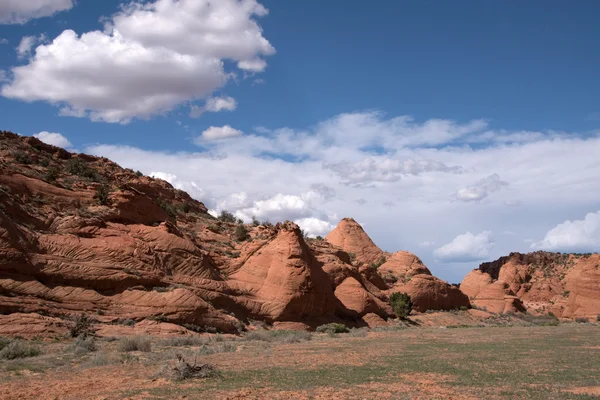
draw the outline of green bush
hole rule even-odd
[[[66,165],[66,169],[69,174],[76,175],[82,177],[88,178],[96,181],[96,175],[94,171],[88,166],[87,162],[79,158],[73,158],[68,160]]]
[[[143,173],[142,172],[138,170],[138,171],[135,172],[136,176],[138,177],[142,177],[143,175]]]
[[[17,151],[13,153],[13,156],[16,162],[22,164],[31,164],[32,162],[31,158],[29,156],[26,152],[22,151]]]
[[[320,333],[336,334],[341,333],[345,333],[349,332],[349,330],[344,324],[338,323],[328,323],[330,324],[325,324],[318,327],[317,327],[316,331]]]
[[[245,241],[249,238],[248,232],[246,228],[243,224],[241,224],[236,227],[235,234],[235,239],[240,242]]]
[[[410,297],[407,293],[395,292],[390,297],[390,303],[393,310],[400,319],[406,319],[409,315],[412,310],[412,302]]]
[[[102,205],[109,206],[110,204],[110,199],[109,201],[110,193],[110,188],[106,185],[101,185],[97,187],[95,197],[99,202],[101,206]]]
[[[234,223],[237,221],[236,220],[235,216],[231,213],[225,210],[223,210],[219,216],[218,219],[221,221],[230,223]]]
[[[60,171],[58,167],[54,166],[50,166],[47,170],[45,176],[45,180],[48,182],[55,182],[57,179],[59,175]]]
[[[7,344],[0,352],[0,359],[11,360],[22,358],[34,357],[41,354],[40,348],[18,340],[14,340]]]
[[[77,353],[82,353],[93,352],[97,350],[96,342],[94,337],[82,335],[77,337],[70,348],[73,351]]]
[[[276,342],[284,343],[297,343],[302,341],[311,340],[312,336],[311,333],[304,331],[282,330],[260,330],[256,331],[251,331],[244,334],[243,339],[250,341]]]
[[[252,218],[252,225],[255,226],[255,227],[260,225],[260,221],[254,216]]]
[[[373,269],[377,269],[386,262],[386,257],[384,256],[382,256],[378,261],[370,264],[370,267]]]
[[[468,309],[468,307],[466,306],[460,306],[459,309],[461,311],[467,311]]]
[[[138,336],[131,336],[129,337],[125,337],[120,340],[118,347],[120,351],[125,352],[139,351],[144,352],[151,352],[151,342],[148,337]]]
[[[69,335],[74,338],[81,337],[86,337],[93,334],[92,326],[95,321],[86,315],[82,314],[77,316],[73,317],[69,324]]]
[[[159,205],[167,215],[169,217],[174,219],[177,215],[177,211],[176,207],[172,204],[166,201],[160,201]]]

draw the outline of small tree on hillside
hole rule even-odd
[[[400,319],[406,319],[412,310],[412,302],[410,297],[407,293],[397,292],[390,295],[390,303],[393,310]]]
[[[220,215],[218,218],[219,220],[225,222],[234,223],[237,221],[236,220],[235,216],[231,213],[225,210],[222,210]]]
[[[243,224],[241,224],[236,227],[235,233],[235,237],[237,241],[244,241],[248,239],[249,237],[248,232],[246,228]]]

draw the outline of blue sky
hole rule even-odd
[[[121,1],[48,0],[43,11],[26,5],[15,11],[0,2],[0,68],[5,76],[0,99],[3,128],[29,136],[41,132],[58,133],[68,140],[68,147],[112,157],[122,165],[158,175],[183,188],[215,210],[227,208],[246,219],[253,214],[272,219],[291,218],[316,234],[325,233],[340,218],[353,215],[385,250],[407,249],[416,253],[441,277],[455,281],[480,262],[515,250],[597,250],[600,243],[600,202],[593,196],[600,167],[596,159],[600,118],[600,54],[598,50],[600,4],[594,1],[416,2],[394,1],[226,1],[213,3],[204,13],[193,7],[207,3],[170,0],[134,2],[139,7],[120,8]],[[216,26],[212,15],[231,17],[231,25]],[[189,117],[191,107],[209,109],[196,118]],[[144,18],[152,22],[150,29],[136,23]],[[214,46],[209,40],[216,31],[220,42]],[[98,34],[85,40],[81,35],[94,31]]]

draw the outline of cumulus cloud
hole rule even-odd
[[[600,211],[593,213],[588,213],[583,220],[567,220],[548,231],[545,236],[541,241],[532,243],[530,248],[551,251],[578,252],[596,252],[600,251]]]
[[[196,144],[200,144],[204,139],[209,141],[214,140],[225,139],[234,137],[242,135],[243,133],[242,131],[235,129],[228,125],[222,127],[218,127],[212,126],[207,129],[202,133],[201,137],[195,139]]]
[[[73,7],[73,0],[2,0],[0,3],[0,24],[22,24],[32,19],[51,16],[58,12],[68,10]]]
[[[324,236],[336,227],[327,221],[322,220],[312,217],[308,217],[310,218],[305,218],[294,221],[305,233],[308,237]]]
[[[466,262],[482,260],[488,257],[490,250],[494,244],[491,231],[484,231],[474,235],[470,231],[457,236],[449,243],[436,249],[433,254],[438,260],[446,262]]]
[[[31,50],[35,44],[46,40],[46,36],[43,34],[38,36],[23,36],[16,50],[18,58],[23,58],[27,57],[31,55]]]
[[[35,137],[45,143],[59,147],[66,148],[72,147],[71,143],[66,137],[59,133],[54,133],[43,131],[33,135]]]
[[[335,164],[325,164],[325,167],[330,169],[338,174],[344,183],[360,186],[360,185],[371,184],[378,182],[396,182],[404,176],[411,175],[417,175],[427,172],[446,172],[461,173],[460,167],[450,167],[442,163],[430,160],[400,160],[382,157],[377,160],[370,157],[355,163],[342,162]]]
[[[235,99],[228,96],[222,97],[215,97],[207,99],[207,100],[204,106],[200,107],[192,105],[190,113],[190,117],[195,118],[200,117],[203,113],[208,112],[232,111],[237,108],[237,103]]]
[[[409,120],[409,132],[404,118],[368,112],[337,115],[307,129],[260,128],[228,140],[203,141],[197,151],[175,152],[145,150],[128,146],[99,145],[88,148],[87,152],[108,157],[125,166],[145,172],[160,171],[178,176],[173,185],[182,188],[213,210],[226,209],[250,220],[254,213],[260,213],[260,219],[274,222],[286,219],[297,221],[307,218],[315,218],[335,225],[341,217],[352,217],[366,224],[365,229],[377,244],[388,252],[403,249],[415,251],[434,273],[452,282],[463,278],[458,266],[447,267],[444,260],[435,258],[432,249],[450,241],[447,232],[480,232],[488,230],[499,233],[487,257],[493,258],[515,251],[528,251],[530,246],[522,241],[526,238],[543,238],[548,229],[550,214],[559,221],[568,220],[574,211],[584,214],[598,201],[596,193],[600,192],[600,164],[596,161],[600,148],[600,136],[574,134],[559,138],[542,131],[536,140],[503,145],[492,141],[471,146],[464,143],[478,123],[450,121],[445,123]],[[343,173],[323,166],[333,164],[354,165],[368,158],[374,159],[376,165],[384,161],[427,160],[449,168],[430,168],[393,170],[399,179],[374,174],[372,182],[363,177],[360,185],[348,184]],[[501,182],[510,182],[510,186],[502,185],[475,208],[471,202],[457,201],[449,196],[460,188],[468,188],[501,170]],[[452,127],[446,143],[433,147],[425,143],[440,139],[439,126]],[[410,136],[412,131],[420,132],[427,140]],[[424,242],[437,243],[432,247],[419,247]],[[509,229],[516,235],[499,234]],[[385,202],[396,204],[392,207],[383,206]]]
[[[4,38],[0,38],[0,45],[8,44],[9,43],[8,39]]]
[[[49,44],[38,46],[29,64],[12,68],[13,79],[2,87],[1,94],[5,97],[30,101],[44,101],[60,106],[62,115],[88,117],[95,121],[126,123],[133,118],[148,118],[171,110],[181,104],[206,97],[229,81],[236,71],[225,71],[225,60],[236,60],[239,69],[257,72],[261,57],[274,54],[275,50],[262,35],[262,30],[253,17],[266,16],[267,10],[255,0],[223,0],[216,2],[205,0],[157,0],[150,2],[132,1],[106,22],[104,31],[92,31],[79,35],[72,30],[65,30]]]
[[[508,185],[508,183],[501,180],[498,174],[494,173],[485,178],[477,181],[474,185],[459,189],[455,194],[456,199],[467,202],[475,201],[479,201],[489,196],[490,194],[499,190],[503,187]]]

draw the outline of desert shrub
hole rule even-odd
[[[133,319],[127,318],[123,318],[125,319],[118,319],[116,322],[119,324],[133,327],[135,325],[135,321]]]
[[[390,303],[393,310],[400,319],[406,319],[409,315],[412,310],[412,302],[410,297],[407,293],[397,292],[390,295]]]
[[[179,207],[180,211],[186,214],[190,212],[191,208],[191,206],[189,202],[184,202],[179,205]]]
[[[221,221],[230,223],[234,223],[237,221],[236,220],[235,216],[231,213],[225,210],[222,210],[218,218]]]
[[[91,335],[93,335],[94,331],[92,328],[92,326],[95,321],[91,318],[84,314],[73,317],[69,323],[69,336],[75,338],[82,336],[85,337]]]
[[[26,152],[22,151],[17,151],[13,153],[13,156],[16,162],[22,164],[31,164],[32,162],[31,158],[29,156]]]
[[[48,182],[55,182],[57,179],[59,175],[60,171],[58,167],[54,166],[50,166],[47,170],[45,176],[45,180]]]
[[[600,322],[600,314],[598,314],[596,318],[597,322]]]
[[[285,343],[297,343],[303,341],[311,340],[312,336],[309,332],[303,331],[281,330],[268,330],[264,331],[251,331],[244,334],[243,339],[250,341],[278,342]]]
[[[93,169],[88,166],[87,162],[79,158],[73,158],[68,160],[66,164],[66,171],[70,174],[94,180],[96,179],[96,175]]]
[[[130,336],[128,337],[121,338],[118,347],[120,351],[125,352],[139,351],[144,352],[151,352],[151,342],[149,338],[142,336]]]
[[[534,315],[527,313],[515,313],[513,316],[516,318],[521,320],[532,325],[541,326],[556,326],[560,324],[560,322],[556,316],[546,315]]]
[[[337,323],[328,323],[330,324],[325,324],[320,326],[316,328],[316,331],[320,333],[325,333],[332,334],[345,333],[349,332],[348,328],[343,324]]]
[[[386,262],[386,257],[384,256],[382,256],[378,261],[370,264],[370,267],[373,269],[377,269]]]
[[[254,216],[252,216],[252,225],[255,226],[255,227],[260,225],[260,221]]]
[[[236,227],[235,234],[235,239],[240,242],[247,240],[249,237],[248,232],[246,228],[243,224],[241,224]]]
[[[170,288],[168,287],[155,287],[151,290],[158,292],[169,292],[170,290]]]
[[[97,187],[95,197],[101,205],[109,206],[110,204],[109,198],[110,196],[110,189],[108,185],[101,185]]]
[[[217,225],[213,224],[211,224],[207,226],[207,229],[212,232],[216,233],[220,233],[221,232],[221,228]]]
[[[587,323],[590,321],[586,318],[583,317],[579,317],[575,319],[575,322],[580,323]]]
[[[135,172],[136,176],[138,177],[142,177],[143,175],[143,173],[142,172],[138,170],[138,171]]]
[[[22,358],[34,357],[40,355],[41,353],[40,349],[37,347],[21,341],[19,340],[15,340],[7,344],[0,352],[0,359],[11,360]]]
[[[356,254],[354,253],[348,253],[349,257],[351,263],[354,263],[356,259]]]
[[[323,240],[323,237],[319,235],[315,237],[317,238],[315,239],[319,240]]]
[[[406,326],[402,324],[395,324],[397,325],[375,327],[371,329],[371,331],[376,332],[392,332],[407,329],[407,326]]]
[[[354,337],[366,337],[368,334],[369,329],[367,328],[351,328],[348,334],[349,336]]]
[[[156,377],[162,377],[176,381],[180,381],[201,378],[212,378],[221,376],[217,369],[211,364],[202,364],[198,365],[195,359],[194,364],[187,363],[181,354],[177,354],[178,361],[175,367],[165,366],[156,374]]]
[[[467,311],[468,309],[468,307],[466,306],[460,306],[459,309],[461,311]]]
[[[223,344],[208,346],[203,344],[198,351],[198,354],[203,355],[207,355],[221,353],[230,352],[234,352],[237,350],[237,346],[232,343],[221,343]]]
[[[90,336],[81,335],[76,338],[73,343],[69,348],[72,352],[73,351],[77,353],[82,353],[93,352],[97,350],[96,342],[94,337]]]
[[[10,339],[0,337],[0,350],[1,350],[7,346],[11,341]]]
[[[178,336],[166,338],[161,341],[161,345],[171,347],[197,346],[206,345],[210,340],[204,337],[193,335],[186,335],[184,336]]]
[[[170,218],[176,218],[177,214],[177,208],[172,204],[167,201],[159,201],[159,205],[167,215]]]

